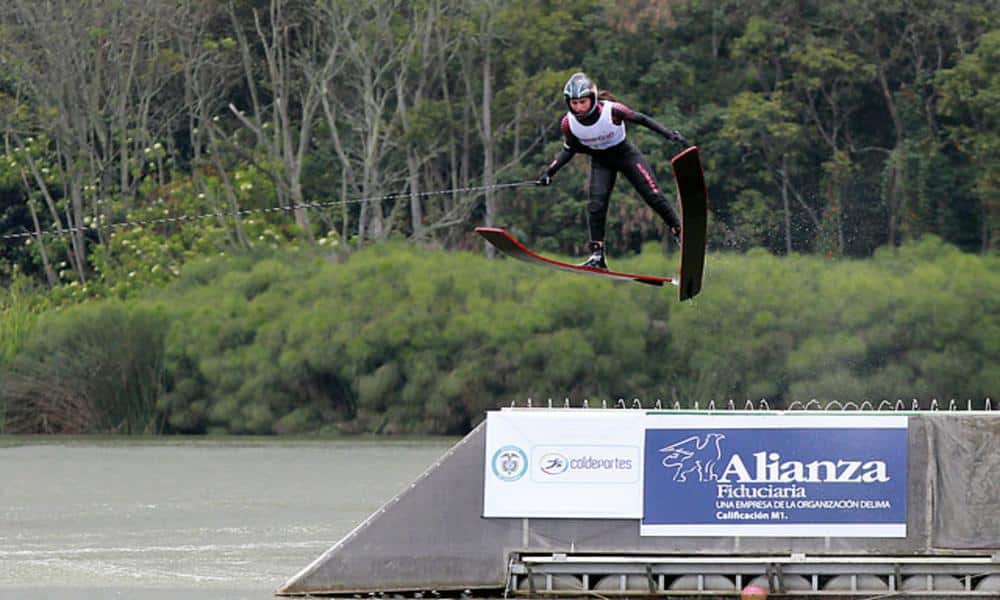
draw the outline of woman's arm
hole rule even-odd
[[[539,185],[549,185],[553,176],[567,163],[571,160],[577,151],[572,147],[573,142],[579,143],[570,130],[567,119],[565,116],[560,126],[565,138],[564,147],[557,156],[543,171],[536,182]]]
[[[653,118],[634,110],[620,103],[615,103],[613,107],[612,119],[620,119],[641,125],[661,135],[670,141],[677,143],[685,147],[691,146],[687,140],[679,131],[673,130],[669,130],[664,127]]]

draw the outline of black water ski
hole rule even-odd
[[[602,270],[579,266],[551,259],[540,255],[528,249],[506,231],[500,228],[478,227],[474,230],[490,243],[504,253],[513,258],[534,264],[566,271],[625,281],[634,281],[651,285],[661,286],[667,283],[676,285],[676,279],[670,278],[633,274]]]
[[[671,162],[677,186],[681,209],[682,230],[681,241],[681,263],[679,275],[679,299],[682,301],[693,297],[701,291],[704,267],[707,230],[707,190],[697,147],[690,147],[673,158]]]

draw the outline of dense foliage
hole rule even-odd
[[[484,410],[532,398],[598,402],[637,398],[687,404],[767,399],[776,408],[810,400],[852,402],[957,400],[982,402],[1000,383],[1000,258],[966,255],[932,237],[862,261],[804,256],[775,257],[761,251],[710,256],[707,292],[692,302],[677,303],[672,289],[598,281],[459,252],[425,251],[398,242],[372,246],[342,263],[310,250],[207,259],[189,266],[171,286],[128,301],[104,300],[42,315],[20,353],[3,369],[0,404],[7,404],[7,431],[118,431],[272,433],[461,433],[482,418]],[[676,257],[649,252],[617,264],[628,269],[666,273]]]
[[[0,373],[5,427],[29,430],[202,431],[460,431],[486,406],[527,396],[799,399],[814,396],[892,397],[996,394],[996,258],[1000,235],[1000,3],[996,0],[826,0],[630,0],[626,2],[519,0],[99,0],[8,0],[0,4]],[[577,157],[545,188],[496,186],[532,180],[558,150],[563,81],[580,68],[630,106],[681,132],[700,147],[710,191],[710,286],[697,303],[675,307],[662,293],[519,273],[506,263],[479,263],[475,225],[501,225],[540,251],[576,255],[586,242],[586,158]],[[659,221],[622,180],[612,200],[608,236],[612,257],[653,273],[674,271]],[[670,190],[670,145],[642,128],[627,133],[647,154],[664,188]]]
[[[548,189],[494,190],[493,184],[533,178],[557,150],[562,82],[581,67],[625,102],[682,132],[701,147],[712,192],[712,246],[859,256],[930,232],[969,252],[996,249],[1000,222],[1000,111],[997,107],[1000,5],[994,0],[837,0],[802,2],[693,0],[555,3],[537,0],[382,0],[360,3],[331,0],[153,0],[91,2],[11,0],[0,7],[0,110],[4,144],[0,161],[0,263],[8,275],[14,267],[55,287],[77,283],[76,297],[126,293],[121,279],[145,274],[130,263],[137,252],[145,265],[160,264],[156,280],[170,279],[190,256],[251,247],[274,233],[312,244],[321,238],[354,246],[364,240],[404,237],[453,249],[470,247],[469,227],[485,223],[514,227],[537,247],[570,253],[583,247],[585,158],[577,158]],[[661,236],[657,219],[623,183],[612,206],[609,242],[633,252]],[[631,128],[630,134],[648,154],[668,188],[671,146],[646,130]],[[113,225],[128,221],[153,222],[139,234]]]

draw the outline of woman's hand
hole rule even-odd
[[[680,132],[675,130],[671,130],[668,134],[668,139],[671,141],[679,144],[686,148],[692,146],[688,141]]]

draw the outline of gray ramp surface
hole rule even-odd
[[[483,505],[485,434],[485,422],[476,428],[433,465],[408,488],[381,508],[311,565],[295,576],[278,590],[277,594],[333,593],[427,589],[449,590],[472,588],[494,588],[503,583],[506,567],[505,555],[520,539],[518,519],[482,519],[481,514]]]

